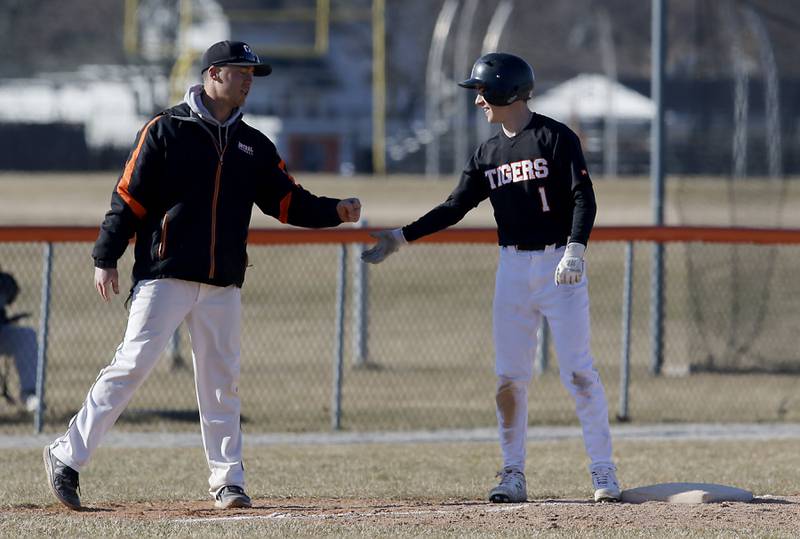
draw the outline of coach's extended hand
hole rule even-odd
[[[373,264],[376,264],[381,262],[390,255],[398,250],[403,245],[407,243],[401,228],[380,231],[369,234],[379,241],[371,248],[364,251],[361,256],[362,261]]]

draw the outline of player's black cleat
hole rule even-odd
[[[510,468],[505,468],[496,475],[500,478],[499,484],[490,491],[489,497],[489,501],[493,503],[517,503],[527,501],[526,479],[524,474],[517,470]]]
[[[67,507],[73,510],[81,510],[81,505],[78,493],[79,491],[79,473],[65,464],[55,457],[51,452],[49,446],[45,446],[43,456],[46,471],[48,478],[48,485],[58,501]]]
[[[238,508],[251,508],[251,500],[240,486],[232,485],[227,485],[220,489],[215,496],[215,507],[219,509]]]

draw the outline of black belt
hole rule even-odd
[[[520,243],[522,244],[510,245],[508,247],[513,247],[519,251],[543,251],[547,246],[553,244],[542,244],[524,243]],[[567,242],[558,242],[554,245],[556,249],[565,246]]]

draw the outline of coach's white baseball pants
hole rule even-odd
[[[224,485],[244,486],[238,386],[240,371],[240,337],[241,301],[240,290],[237,286],[221,287],[174,279],[158,279],[138,282],[134,290],[126,333],[110,365],[103,369],[92,386],[80,410],[71,420],[66,434],[51,444],[52,452],[58,459],[79,472],[86,465],[103,438],[129,403],[137,389],[149,375],[174,332],[185,319],[191,338],[196,389],[200,418],[202,439],[210,471],[209,492],[213,495]]]
[[[493,321],[496,358],[495,370],[498,378],[496,399],[499,434],[505,467],[512,467],[524,472],[528,415],[528,388],[532,377],[533,363],[537,345],[537,334],[543,315],[548,321],[558,359],[561,381],[575,400],[577,417],[581,423],[585,447],[592,465],[611,463],[612,453],[607,404],[604,389],[593,363],[590,347],[590,326],[588,280],[586,276],[576,285],[554,285],[554,273],[565,248],[542,251],[518,251],[512,247],[501,247],[497,272],[493,311]]]

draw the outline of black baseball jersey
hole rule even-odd
[[[545,116],[534,114],[527,126],[513,138],[509,138],[502,129],[480,146],[471,158],[462,174],[458,185],[444,202],[414,222],[403,228],[403,234],[409,242],[451,226],[461,220],[465,214],[488,197],[493,207],[500,245],[530,245],[565,244],[569,241],[587,244],[596,213],[596,203],[591,181],[577,135],[565,125]]]

